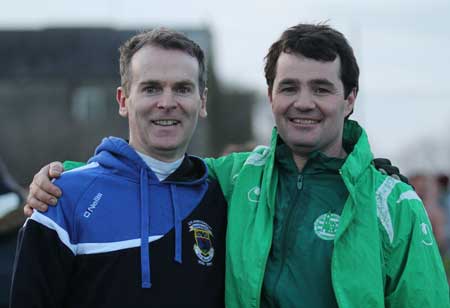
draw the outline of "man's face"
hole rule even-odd
[[[163,161],[173,161],[180,158],[184,155],[197,124],[198,116],[206,117],[206,90],[200,94],[199,85],[199,67],[197,59],[184,52],[177,50],[168,50],[152,46],[144,46],[132,56],[130,67],[130,86],[128,98],[122,88],[118,87],[117,96],[120,116],[128,117],[130,134],[130,144],[138,151]]]
[[[272,91],[269,96],[275,120],[280,136],[296,155],[305,156],[312,151],[319,150],[331,157],[339,157],[342,150],[342,136],[344,119],[352,110],[355,99],[354,90],[345,100],[343,83],[340,78],[340,60],[338,56],[333,62],[321,62],[295,54],[282,53],[278,59],[276,74]]]

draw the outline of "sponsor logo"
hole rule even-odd
[[[195,220],[188,223],[189,228],[189,232],[193,232],[195,243],[193,247],[194,252],[198,259],[198,263],[202,265],[208,266],[212,266],[212,260],[214,256],[214,250],[212,241],[213,235],[211,227],[205,222],[200,220]]]
[[[421,223],[420,225],[422,233],[423,238],[422,239],[422,244],[429,246],[433,245],[433,241],[432,234],[430,227],[425,223]]]
[[[339,225],[340,217],[339,215],[329,212],[327,213],[322,215],[317,218],[314,223],[314,230],[317,236],[322,239],[325,240],[334,240]]]
[[[98,193],[93,199],[91,203],[90,203],[88,207],[83,214],[83,215],[85,218],[89,218],[93,213],[100,201],[103,196],[103,194],[102,193]]]
[[[248,200],[255,203],[259,202],[259,198],[260,198],[261,191],[260,187],[256,186],[252,188],[248,191]]]

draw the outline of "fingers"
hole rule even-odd
[[[408,178],[405,176],[401,174],[398,175],[400,180],[405,183],[408,184],[410,184],[412,186],[409,182]]]
[[[387,175],[387,171],[385,169],[381,168],[377,168],[377,170],[381,173],[385,175]]]
[[[37,198],[29,197],[27,200],[27,202],[24,207],[24,214],[27,216],[31,216],[33,212],[33,209],[35,209],[41,212],[43,212],[47,211],[48,207],[48,205],[43,202],[36,199]]]
[[[395,179],[400,181],[401,180],[398,174],[392,174],[391,177]]]
[[[50,178],[58,178],[64,170],[62,163],[58,161],[56,161],[49,164],[49,169],[48,173],[47,173]]]
[[[57,187],[54,185],[48,180],[48,183],[44,183],[43,186],[39,186],[33,182],[30,186],[29,193],[27,199],[27,203],[31,205],[34,208],[35,203],[37,206],[38,202],[41,202],[50,205],[56,205],[57,201],[57,197],[59,197],[61,193],[55,195],[54,192],[50,193],[48,193],[49,189],[48,189],[50,185]]]
[[[385,173],[386,174],[394,177],[394,175],[397,175],[397,177],[400,173],[399,169],[397,167],[390,165],[382,165],[384,166],[380,166],[380,170],[382,169]]]
[[[375,165],[377,168],[378,169],[379,167],[383,168],[384,166],[388,166],[392,165],[391,161],[389,159],[383,158],[375,158],[373,161]]]
[[[400,173],[399,169],[397,167],[389,165],[378,166],[378,171],[382,173],[383,174],[388,175],[407,184],[410,184],[408,178]]]
[[[35,175],[31,184],[29,188],[29,193],[27,197],[27,203],[24,208],[24,215],[31,215],[32,209],[36,209],[40,211],[45,211],[48,209],[48,205],[54,205],[57,203],[57,199],[61,196],[62,192],[58,187],[51,182],[51,178],[58,177],[60,176],[63,170],[62,164],[59,162],[54,162],[50,164],[45,166]]]
[[[60,197],[62,193],[60,189],[56,185],[52,184],[51,179],[55,178],[60,176],[63,170],[62,164],[59,162],[52,162],[52,163],[44,167],[34,176],[33,181],[30,186],[30,194],[34,194],[32,195],[39,200],[48,204],[56,204],[56,199],[52,202],[50,199],[49,194],[56,198]],[[35,193],[39,193],[39,195],[34,195]]]
[[[24,207],[23,211],[24,209],[24,214],[26,217],[30,217],[31,216],[33,212],[33,208],[27,204],[26,203]]]

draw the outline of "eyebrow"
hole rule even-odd
[[[175,82],[176,87],[177,86],[184,85],[195,86],[195,82],[191,81],[193,80],[185,79],[187,80],[182,80]]]
[[[139,87],[145,86],[149,86],[152,85],[152,86],[156,85],[160,85],[162,83],[156,80],[145,80],[147,81],[143,81],[139,83]]]
[[[331,87],[335,89],[336,88],[335,84],[327,79],[319,78],[320,79],[315,79],[308,81],[308,84],[313,85],[319,85]]]
[[[300,82],[296,79],[291,78],[288,78],[281,80],[278,85],[278,86],[287,85],[298,85],[299,83]]]
[[[141,87],[143,86],[156,85],[161,85],[164,83],[158,80],[147,80],[139,83],[140,88]],[[195,86],[195,82],[189,79],[185,79],[185,80],[176,81],[174,86],[187,85]]]

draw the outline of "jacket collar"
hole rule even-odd
[[[346,180],[346,184],[351,186],[355,185],[364,170],[370,166],[373,159],[367,135],[363,128],[355,121],[351,120],[346,120],[344,124],[343,139],[344,146],[348,151],[348,155],[344,163],[340,169],[341,173]],[[271,146],[272,152],[271,163],[274,163],[274,157],[278,145],[283,143],[279,135],[276,127],[275,126],[272,132]],[[313,155],[321,155],[319,153]]]

